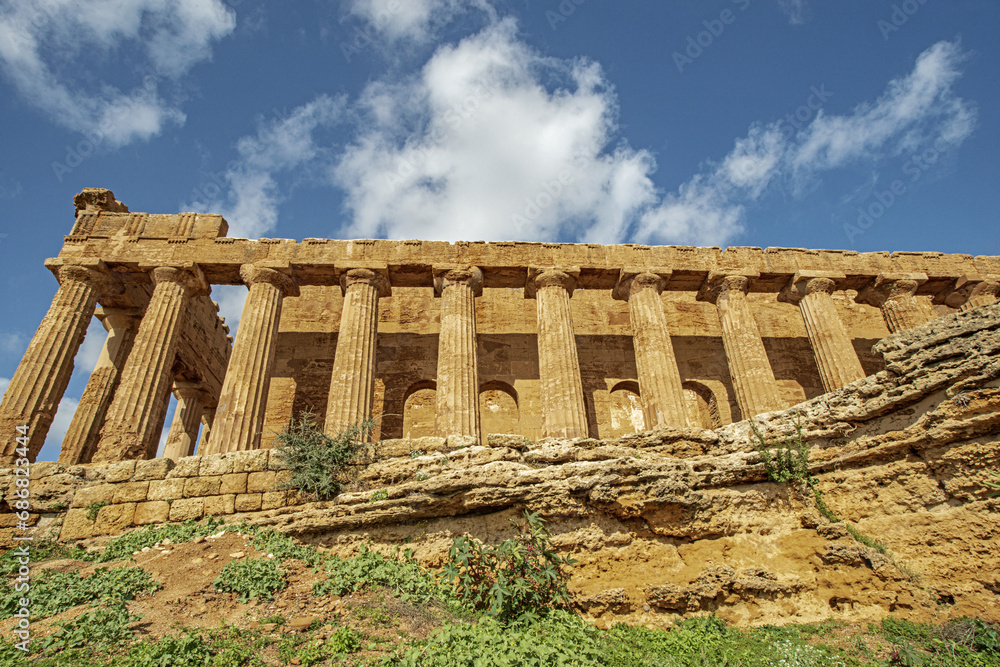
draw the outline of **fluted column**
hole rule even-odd
[[[458,436],[470,436],[479,439],[480,423],[479,414],[475,298],[482,294],[482,271],[476,267],[434,266],[434,278],[435,292],[442,297],[437,374],[437,393],[436,433],[439,437]]]
[[[561,267],[551,268],[529,267],[525,296],[536,300],[540,386],[543,415],[543,437],[586,438],[589,431],[570,303],[580,271],[578,267]]]
[[[359,425],[371,418],[374,395],[375,358],[378,316],[378,301],[381,296],[390,296],[391,290],[387,277],[377,271],[365,268],[355,268],[343,272],[340,280],[344,298],[327,407],[325,432],[332,436],[345,428]]]
[[[689,426],[681,379],[661,300],[661,294],[671,274],[670,269],[623,268],[613,292],[613,298],[628,301],[640,392],[647,429],[670,426],[679,427]]]
[[[923,325],[937,316],[929,304],[916,298],[915,294],[920,285],[928,279],[927,275],[922,273],[886,273],[878,275],[874,283],[862,290],[855,301],[879,307],[890,332],[895,333]]]
[[[968,310],[995,303],[1000,289],[1000,276],[992,275],[985,276],[971,275],[964,275],[957,279],[953,288],[941,294],[935,299],[935,303],[943,303],[953,308],[959,308],[963,310]]]
[[[799,271],[792,278],[789,284],[779,295],[779,300],[798,304],[806,329],[825,391],[830,392],[863,378],[865,374],[847,331],[838,314],[831,295],[836,288],[836,281],[845,279],[846,275],[812,271]]]
[[[64,263],[60,260],[51,260],[45,263],[57,275],[59,286],[51,305],[33,337],[5,392],[0,408],[0,441],[2,445],[0,465],[12,465],[18,457],[17,426],[28,425],[27,458],[33,462],[43,444],[73,371],[73,361],[83,340],[100,294],[121,289],[121,283],[110,274],[102,261],[93,260],[76,263]]]
[[[217,408],[205,406],[201,419],[203,426],[196,452],[207,452],[208,444],[211,438],[211,433]]]
[[[113,461],[154,458],[158,446],[173,379],[172,371],[186,306],[192,296],[209,293],[208,285],[199,268],[190,262],[173,266],[152,267],[151,273],[155,287],[134,342],[136,353],[130,355],[125,365],[119,386],[107,415],[94,461]]]
[[[132,348],[138,326],[137,310],[132,309],[104,308],[98,310],[97,314],[108,334],[98,360],[95,365],[63,441],[58,463],[69,465],[90,462],[96,450],[102,426],[120,380],[122,370]]]
[[[711,272],[697,295],[698,300],[710,301],[716,304],[722,330],[722,336],[733,385],[744,420],[762,413],[779,409],[781,405],[777,384],[770,366],[758,327],[746,298],[751,278],[758,277],[756,273],[720,270]]]
[[[192,383],[175,383],[174,394],[177,399],[177,404],[172,422],[164,448],[163,457],[171,459],[176,462],[179,458],[192,455],[194,452],[205,404],[208,399],[207,393],[197,385]]]
[[[271,374],[274,364],[278,328],[284,296],[299,296],[298,287],[287,264],[251,264],[241,267],[241,277],[249,289],[219,400],[211,437],[206,454],[256,449],[260,447]]]

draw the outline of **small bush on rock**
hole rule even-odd
[[[340,493],[346,480],[351,477],[350,467],[362,462],[373,449],[366,441],[373,431],[374,421],[370,420],[343,430],[333,437],[327,436],[316,422],[313,413],[302,411],[298,420],[293,422],[277,436],[275,451],[280,458],[281,463],[289,468],[292,474],[290,479],[281,488],[296,490],[320,500],[329,499]]]

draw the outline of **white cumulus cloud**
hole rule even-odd
[[[390,43],[405,41],[420,43],[428,42],[439,29],[461,14],[473,9],[481,11],[493,17],[493,10],[489,0],[349,0],[347,4],[351,14],[365,22],[376,33]]]
[[[182,124],[186,118],[178,106],[164,99],[161,91],[164,83],[182,76],[194,65],[210,58],[213,43],[231,33],[235,26],[235,13],[219,0],[0,0],[0,69],[24,100],[44,111],[60,126],[83,133],[96,142],[114,147],[156,136],[167,124]],[[93,68],[108,58],[120,56],[125,49],[141,53],[146,70],[127,92],[109,82],[93,81]],[[92,82],[88,85],[74,83],[75,79]]]

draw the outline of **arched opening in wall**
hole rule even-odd
[[[481,441],[485,444],[488,434],[520,434],[520,428],[517,392],[512,386],[506,383],[497,381],[492,381],[483,384],[480,388],[479,397],[481,436]]]
[[[717,398],[710,388],[701,383],[693,381],[682,382],[685,405],[689,421],[692,425],[707,429],[715,429],[722,426],[722,422]]]
[[[610,404],[611,426],[608,437],[615,438],[642,431],[646,428],[644,414],[640,396],[638,383],[634,381],[622,381],[613,386],[610,393]]]
[[[436,382],[428,380],[413,383],[407,391],[403,403],[403,438],[416,438],[434,435],[437,403],[436,396]]]

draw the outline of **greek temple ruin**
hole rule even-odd
[[[328,433],[374,418],[376,440],[434,435],[471,444],[495,432],[530,438],[612,438],[639,431],[677,427],[714,428],[807,401],[883,370],[884,361],[870,350],[878,340],[956,311],[995,302],[1000,284],[1000,257],[934,253],[625,245],[545,243],[229,238],[222,215],[133,213],[107,189],[86,189],[75,198],[76,220],[58,256],[45,262],[59,283],[51,304],[0,402],[0,442],[5,466],[17,460],[17,426],[27,425],[29,459],[34,461],[48,433],[92,317],[98,317],[108,334],[62,445],[60,464],[155,459],[171,393],[178,401],[162,457],[170,458],[273,447],[276,435],[305,410],[313,412]],[[245,285],[249,291],[234,341],[211,298],[212,285]]]

